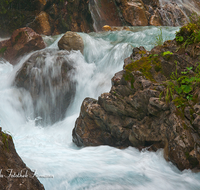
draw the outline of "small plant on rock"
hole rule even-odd
[[[160,46],[163,45],[164,41],[163,37],[162,30],[163,29],[159,28],[159,33],[156,37],[156,40],[154,45],[156,46]]]
[[[193,67],[186,67],[186,70],[184,71],[178,76],[177,71],[171,75],[171,80],[166,82],[165,98],[166,102],[169,102],[170,100],[174,101],[174,102],[177,107],[181,107],[186,105],[184,104],[188,104],[188,101],[193,100],[193,93],[196,88],[200,83],[200,64],[193,73],[192,69],[193,71]]]
[[[180,28],[180,29],[176,34],[176,40],[178,44],[183,44],[184,47],[191,44],[198,43],[200,42],[200,17],[194,14],[191,18],[191,22],[184,26]]]

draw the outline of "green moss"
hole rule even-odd
[[[176,40],[178,44],[183,44],[184,47],[190,44],[199,43],[200,41],[200,17],[197,15],[193,15],[191,18],[191,22],[184,26],[180,28],[180,29],[176,34]]]
[[[185,152],[186,159],[190,158],[189,157],[189,152]]]
[[[198,162],[197,158],[194,157],[189,154],[189,152],[185,152],[186,159],[187,159],[192,166],[192,168],[197,167],[195,166],[199,165],[199,160]]]
[[[0,14],[4,14],[9,10],[10,4],[13,0],[1,0],[0,3]]]
[[[199,103],[199,99],[197,94],[193,96],[192,101],[195,105],[196,104]]]
[[[175,113],[176,113],[176,115],[181,117],[181,119],[185,119],[185,116],[184,111],[186,106],[189,106],[190,107],[190,111],[189,109],[190,113],[191,121],[190,121],[192,125],[192,122],[194,119],[193,115],[194,111],[193,107],[188,103],[187,99],[184,98],[180,96],[179,96],[174,99],[173,100],[174,103],[177,108],[177,109]],[[184,129],[188,129],[187,125],[184,123],[183,122]]]
[[[183,109],[179,109],[177,107],[175,112],[176,116],[180,116],[181,119],[185,119],[185,117]]]
[[[157,66],[156,64],[155,69],[156,73],[157,72],[161,71],[161,66]]]
[[[128,73],[130,73],[134,71],[139,71],[148,79],[155,82],[154,78],[153,77],[152,73],[151,71],[153,67],[157,73],[158,72],[161,71],[161,64],[158,57],[148,56],[150,57],[142,57],[141,59],[131,63],[126,66],[125,69]]]
[[[183,128],[187,130],[188,130],[188,127],[185,122],[181,123],[183,124]]]
[[[4,147],[6,147],[8,149],[9,148],[8,141],[10,137],[10,136],[5,133],[1,132],[2,140],[3,144],[4,142]]]
[[[142,72],[143,75],[148,79],[154,80],[153,79],[153,77],[151,73],[150,72],[151,67],[152,69],[151,63],[148,57],[142,57],[141,59],[134,62],[130,64],[125,67],[126,71],[132,72],[133,71],[138,71]]]
[[[194,122],[194,116],[193,115],[195,112],[192,106],[190,110],[189,109],[190,113],[190,115],[192,122],[191,120],[191,125],[193,120]]]
[[[140,51],[137,53],[142,54],[146,54],[146,51]]]
[[[131,88],[134,88],[134,84],[133,86],[135,80],[134,77],[130,71],[126,71],[123,77],[124,77],[125,80],[130,82],[131,84]]]
[[[2,54],[2,56],[7,49],[7,47],[4,47],[0,49],[0,54]]]
[[[177,96],[174,100],[173,98],[173,101],[176,107],[181,107],[183,110],[185,108],[186,104],[188,104],[187,100],[181,96]]]
[[[162,71],[161,62],[159,58],[160,57],[155,56],[151,58],[151,61],[154,66],[155,71],[158,72]]]
[[[146,51],[139,51],[138,53],[142,55],[142,56],[146,54]]]

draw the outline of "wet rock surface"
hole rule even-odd
[[[28,27],[24,27],[26,28],[21,28],[14,31],[10,39],[9,40],[1,41],[0,44],[0,56],[8,61],[12,64],[16,64],[20,57],[32,51],[39,50],[45,48],[46,46],[41,36],[34,31],[30,28]]]

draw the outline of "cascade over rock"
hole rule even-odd
[[[0,56],[8,61],[12,64],[16,64],[18,60],[18,58],[24,55],[25,54],[35,50],[39,50],[45,48],[46,45],[45,44],[41,36],[35,32],[30,28],[28,27],[24,27],[26,28],[21,28],[14,31],[10,39],[9,40],[1,41],[0,44]]]
[[[5,189],[18,189],[25,190],[29,189],[34,190],[44,190],[43,186],[36,177],[34,173],[28,168],[19,156],[16,151],[14,146],[13,141],[11,136],[1,131],[1,127],[0,129],[0,174],[1,178],[0,189],[4,190]]]
[[[75,81],[73,81],[73,77],[74,69],[73,65],[67,57],[68,53],[67,51],[63,51],[51,50],[46,49],[35,53],[26,61],[18,72],[17,72],[14,84],[19,88],[27,90],[30,94],[32,98],[34,109],[34,118],[41,117],[41,120],[38,122],[43,125],[48,125],[56,122],[64,118],[67,108],[73,99],[75,93],[76,85]]]
[[[108,145],[118,147],[122,147],[133,146],[141,149],[146,147],[150,150],[156,150],[159,148],[164,148],[164,152],[165,158],[175,164],[180,170],[189,169],[200,168],[200,135],[199,131],[200,127],[199,116],[200,89],[198,87],[194,93],[195,101],[190,101],[188,105],[181,110],[174,101],[168,102],[165,101],[166,96],[159,96],[166,91],[165,81],[171,77],[172,72],[176,72],[178,76],[188,67],[192,66],[194,71],[197,68],[198,56],[200,52],[199,44],[190,45],[185,49],[181,48],[174,39],[173,41],[166,41],[163,46],[158,46],[154,48],[149,52],[142,47],[138,48],[134,48],[131,56],[125,60],[124,69],[116,74],[112,79],[112,87],[109,93],[102,94],[97,100],[90,98],[86,98],[82,104],[80,114],[76,121],[73,131],[73,142],[79,146],[87,146]],[[162,53],[167,51],[166,55]]]
[[[95,31],[101,31],[103,26],[105,25],[116,26],[123,26],[124,24],[124,20],[122,15],[119,11],[117,6],[115,2],[115,0],[108,0],[110,1],[104,0],[90,0],[89,5],[92,16],[94,23],[94,27]]]
[[[83,53],[84,47],[84,43],[80,35],[75,32],[73,32],[69,31],[65,33],[59,41],[58,44],[59,49],[64,50],[69,50],[67,51],[76,50],[80,50],[82,54]]]

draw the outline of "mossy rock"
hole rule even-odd
[[[125,66],[126,74],[124,77],[125,77],[125,79],[129,81],[132,80],[133,83],[133,79],[130,77],[130,73],[134,71],[140,71],[146,78],[147,79],[151,81],[156,82],[155,77],[154,79],[154,74],[159,73],[157,72],[162,72],[162,67],[160,59],[156,54],[156,56],[152,55],[150,56],[146,56],[141,58],[141,59],[134,61],[131,63]]]

